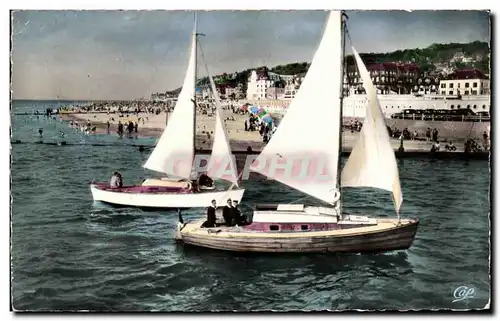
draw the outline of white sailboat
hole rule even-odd
[[[216,96],[216,106],[217,110],[214,143],[208,167],[208,174],[212,177],[226,180],[234,184],[229,190],[219,190],[212,184],[205,185],[193,176],[195,155],[196,121],[196,103],[195,99],[197,72],[197,48],[196,15],[195,25],[192,37],[190,57],[185,79],[175,107],[171,117],[163,133],[143,167],[147,169],[161,173],[169,177],[160,179],[148,178],[141,185],[125,186],[118,188],[113,188],[107,183],[91,183],[90,187],[94,200],[114,205],[148,208],[192,208],[209,206],[212,200],[225,203],[228,199],[241,201],[245,190],[238,188],[237,170],[230,149],[225,127],[220,114],[220,101]],[[216,89],[212,79],[212,90]]]
[[[201,227],[204,219],[183,223],[182,216],[178,225],[176,237],[185,244],[231,251],[273,252],[359,252],[384,251],[410,248],[419,224],[418,219],[401,219],[399,211],[403,200],[396,161],[375,89],[364,64],[353,47],[356,60],[369,100],[366,111],[367,115],[359,139],[342,171],[338,170],[341,144],[343,50],[342,31],[345,24],[342,12],[334,11],[329,15],[323,36],[304,81],[272,139],[251,166],[251,170],[280,182],[304,193],[328,205],[322,206],[307,206],[303,204],[285,204],[261,206],[254,211],[251,223],[243,226],[219,226],[212,228]],[[340,186],[349,187],[372,187],[392,192],[397,218],[376,218],[367,216],[342,214]],[[289,175],[275,171],[279,163],[298,161],[302,168],[308,168],[304,164],[312,161],[324,165],[326,171],[320,180],[316,177]]]

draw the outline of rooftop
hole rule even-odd
[[[455,80],[474,79],[489,79],[486,75],[479,70],[477,69],[459,69],[461,70],[457,70],[449,75],[446,79],[447,80]]]
[[[383,62],[385,63],[377,63],[368,65],[367,68],[370,71],[392,70],[397,70],[405,72],[418,72],[419,70],[419,66],[415,64],[406,63]]]

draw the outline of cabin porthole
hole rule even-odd
[[[309,226],[307,225],[301,225],[301,230],[304,231],[308,230],[309,228]]]
[[[279,226],[277,225],[270,225],[269,228],[271,231],[279,231]]]

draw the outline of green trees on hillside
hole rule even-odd
[[[490,51],[489,44],[486,42],[475,41],[468,43],[462,43],[434,44],[422,49],[418,48],[412,49],[399,50],[388,53],[365,53],[360,55],[364,62],[368,64],[376,63],[401,61],[414,63],[419,65],[422,72],[429,72],[436,69],[435,64],[443,62],[445,63],[450,61],[456,53],[461,52],[465,55],[474,57],[478,56],[483,58],[476,62],[466,63],[459,62],[454,64],[456,68],[477,68],[486,74],[490,74],[490,59],[489,55]],[[259,72],[271,72],[283,75],[295,75],[301,73],[307,72],[310,63],[306,62],[296,62],[289,64],[276,66],[270,69],[266,66],[248,69],[235,73],[235,77],[225,74],[213,76],[218,78],[220,84],[235,87],[241,84],[246,91],[248,78],[253,69]],[[204,77],[198,81],[198,85],[209,85],[208,77]],[[353,55],[346,57],[347,65],[353,66],[354,62]]]

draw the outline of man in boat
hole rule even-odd
[[[110,187],[113,188],[118,188],[120,187],[119,180],[119,173],[115,171],[112,176],[110,182]]]
[[[216,201],[215,199],[211,201],[211,207],[210,205],[207,209],[207,220],[200,226],[203,227],[207,228],[210,227],[215,227],[216,225]]]
[[[231,199],[229,199],[227,200],[227,204],[223,209],[223,217],[226,225],[228,226],[232,226],[233,221],[234,217],[234,208],[233,208]]]
[[[198,178],[197,182],[199,187],[212,187],[213,185],[213,180],[205,173],[201,173],[201,174]]]
[[[241,211],[236,207],[238,206],[238,202],[237,200],[233,200],[232,204],[233,218],[232,225],[244,225],[248,224],[246,216],[241,214]]]

